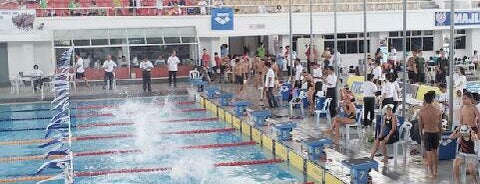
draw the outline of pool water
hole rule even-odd
[[[299,171],[293,168],[289,168],[285,162],[275,162],[272,154],[253,143],[247,138],[242,136],[238,131],[232,130],[223,122],[213,119],[214,115],[207,111],[202,110],[198,104],[194,103],[186,96],[171,96],[167,97],[78,101],[71,102],[73,129],[73,137],[80,139],[73,142],[72,147],[74,154],[74,168],[77,175],[75,183],[163,183],[167,184],[188,183],[240,183],[244,184],[255,183],[302,183],[308,181]],[[36,171],[46,160],[39,157],[35,159],[27,156],[43,155],[49,148],[38,148],[39,143],[28,144],[23,141],[43,139],[45,132],[45,128],[54,112],[47,110],[52,106],[46,102],[30,104],[0,105],[0,179],[32,176]],[[249,163],[263,160],[271,163],[254,165],[232,166],[221,165],[233,165],[243,162]],[[53,169],[47,169],[41,175],[55,175],[62,171]],[[4,159],[13,157],[22,158],[22,160],[8,161]],[[203,145],[208,148],[188,148],[188,146],[198,146]],[[63,183],[62,179],[47,183]],[[34,183],[38,181],[27,181],[21,183]],[[203,134],[200,130],[213,132]]]

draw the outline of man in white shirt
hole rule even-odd
[[[41,89],[43,83],[42,78],[44,75],[44,73],[39,69],[38,65],[34,65],[31,74],[33,84],[34,88],[34,92],[38,91],[37,90],[37,87]]]
[[[363,93],[364,109],[364,125],[368,126],[371,125],[374,118],[375,98],[375,94],[378,90],[376,85],[373,82],[373,74],[367,74],[367,81],[363,82],[362,87]],[[368,116],[369,114],[369,118],[367,118]]]
[[[179,58],[176,56],[176,52],[175,50],[171,52],[171,56],[168,58],[167,62],[169,73],[169,86],[171,87],[173,81],[174,86],[175,88],[176,86],[176,74],[178,70],[178,65],[180,62]],[[172,79],[173,77],[173,80]]]
[[[83,80],[86,86],[89,87],[87,79],[85,76],[84,60],[82,59],[80,55],[77,54],[76,56],[76,60],[77,60],[75,64],[76,72],[76,79],[79,80]]]
[[[374,64],[373,62],[374,68],[372,72],[373,75],[375,80],[380,80],[382,75],[382,71],[381,67],[378,62],[374,62]]]
[[[302,83],[301,78],[303,71],[303,67],[300,62],[300,59],[296,59],[295,64],[295,75],[294,79],[295,84],[294,86],[298,88],[301,88]]]
[[[327,90],[326,93],[326,98],[330,98],[332,99],[329,108],[331,117],[335,117],[336,113],[337,102],[336,95],[336,89],[337,77],[334,72],[334,68],[331,66],[327,66],[326,68],[327,76],[325,76],[322,78],[325,86]]]
[[[312,67],[313,67],[312,71],[312,75],[315,85],[315,91],[313,97],[313,102],[315,102],[315,100],[318,94],[317,93],[321,91],[322,91],[322,79],[321,81],[322,74],[322,70],[319,64],[315,63]]]
[[[269,105],[270,108],[277,108],[278,106],[278,104],[273,94],[273,89],[275,86],[275,73],[271,67],[272,63],[270,62],[266,62],[265,65],[268,69],[267,72],[265,79],[265,86],[267,95],[267,98]]]
[[[465,90],[465,86],[467,82],[467,80],[465,74],[465,69],[462,67],[461,66],[458,70],[457,76],[455,77],[454,82],[454,86],[456,91],[459,90],[463,92],[464,88]]]
[[[108,81],[109,89],[112,90],[113,90],[114,70],[115,67],[117,67],[116,63],[113,61],[111,55],[107,55],[106,61],[104,62],[102,67],[104,70],[105,71],[104,76],[104,80],[105,84],[103,88],[106,89],[107,83]]]
[[[382,107],[383,107],[388,104],[390,104],[394,105],[394,101],[393,98],[395,94],[395,88],[391,81],[391,79],[392,75],[389,73],[387,74],[386,75],[386,81],[383,85],[382,88],[382,96],[383,98],[382,103]]]
[[[144,57],[141,63],[140,64],[140,69],[142,69],[142,73],[143,89],[144,93],[148,89],[149,92],[153,91],[151,89],[151,71],[154,67],[152,63],[146,58],[148,57]]]

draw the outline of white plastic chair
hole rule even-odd
[[[198,72],[195,68],[194,70],[189,71],[189,74],[190,80],[201,79],[200,76],[199,70]]]
[[[412,127],[412,124],[409,122],[404,122],[403,124],[399,126],[398,130],[399,136],[399,140],[393,144],[393,148],[394,156],[393,155],[394,163],[395,168],[397,166],[398,152],[398,148],[400,144],[402,147],[402,153],[404,157],[404,164],[408,163],[407,162],[407,158],[408,154],[407,155],[407,150],[409,150],[409,146],[411,141],[410,131]],[[405,133],[405,134],[402,133],[406,132]]]
[[[15,91],[18,95],[20,91],[20,86],[23,89],[27,88],[26,87],[23,81],[20,76],[9,76],[9,78],[11,86],[11,93],[15,93]]]
[[[69,80],[69,85],[72,84],[75,91],[76,89],[76,80],[75,82],[76,74],[74,73],[69,73],[67,76],[68,82]]]
[[[319,109],[314,111],[315,115],[316,123],[318,124],[320,121],[320,116],[321,114],[325,114],[326,118],[327,118],[327,122],[331,125],[332,124],[332,120],[330,115],[329,108],[332,98],[326,98],[323,105],[322,109]]]
[[[344,127],[345,130],[343,136],[344,134],[346,138],[346,142],[349,142],[350,140],[350,128],[356,127],[357,129],[357,133],[361,138],[362,121],[363,110],[359,109],[357,109],[356,114],[356,122],[353,124],[346,124]]]

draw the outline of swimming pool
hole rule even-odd
[[[204,110],[186,96],[172,96],[166,97],[77,101],[71,103],[74,141],[72,147],[74,153],[75,183],[243,183],[303,183],[309,181],[301,172],[289,166],[241,135],[238,131],[217,120],[213,114]],[[47,149],[38,148],[45,133],[44,129],[54,112],[49,111],[50,104],[46,103],[0,105],[0,169],[0,180],[8,178],[26,178],[34,175],[39,166],[44,162],[43,155]],[[55,175],[61,171],[49,169],[39,175]],[[63,183],[62,179],[49,183]],[[34,183],[37,181],[27,181],[23,183]]]

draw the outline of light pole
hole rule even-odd
[[[402,116],[405,117],[406,117],[406,90],[407,76],[406,72],[407,62],[406,40],[406,26],[407,6],[407,0],[403,0],[403,35],[402,42],[403,62],[403,78],[402,99],[403,97],[402,104]]]
[[[449,62],[450,60],[449,67],[449,72],[448,70],[449,76],[449,106],[451,107],[449,111],[449,120],[452,124],[453,126],[453,91],[454,93],[453,87],[454,82],[453,78],[454,66],[454,61],[455,31],[455,24],[454,20],[455,17],[454,0],[450,0],[450,31],[449,52]]]

